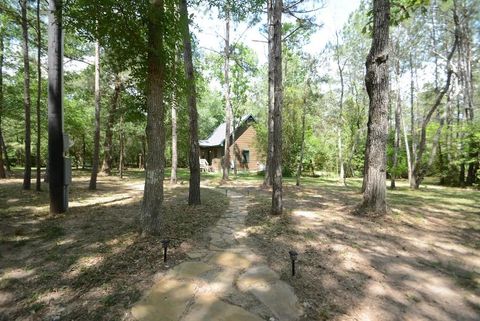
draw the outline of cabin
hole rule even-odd
[[[232,135],[230,136],[229,145],[232,170],[234,166],[234,163],[238,170],[249,171],[259,171],[264,169],[264,161],[261,153],[258,149],[257,138],[257,134],[253,125],[257,120],[251,114],[243,116],[239,121],[238,119],[232,127]],[[222,167],[222,162],[224,155],[224,145],[225,139],[226,123],[221,123],[206,140],[199,140],[201,159],[205,159],[208,163],[213,171],[221,171]],[[233,131],[234,126],[235,130]]]

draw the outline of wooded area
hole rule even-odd
[[[268,218],[274,220],[290,220],[298,201],[311,198],[313,194],[298,194],[294,206],[285,198],[292,197],[292,177],[299,192],[312,188],[314,193],[326,193],[321,181],[332,179],[343,196],[361,192],[362,199],[348,196],[341,211],[361,220],[366,217],[396,220],[395,197],[407,190],[413,206],[427,188],[460,188],[475,196],[480,186],[480,67],[480,0],[361,0],[340,29],[334,31],[334,37],[317,44],[314,40],[324,26],[322,11],[336,3],[302,0],[150,0],[49,0],[0,0],[0,183],[16,190],[20,171],[22,197],[50,197],[50,215],[68,214],[69,189],[77,191],[76,178],[96,196],[116,192],[101,185],[117,177],[127,182],[132,177],[144,179],[141,201],[134,211],[134,223],[141,237],[169,238],[168,208],[173,200],[188,204],[186,212],[204,207],[204,189],[228,186],[224,194],[250,180],[256,182],[254,201],[261,203],[268,194]],[[208,138],[217,128],[222,128],[221,174],[210,173],[213,163],[203,167],[199,140]],[[245,115],[253,115],[256,140],[241,150],[235,150],[236,137]],[[244,33],[258,29],[258,42],[266,56],[261,58],[252,42],[245,41]],[[203,32],[214,33],[219,41],[215,48],[207,48],[198,35]],[[259,150],[258,172],[244,167],[254,147]],[[184,184],[188,185],[186,201],[176,199],[170,191]],[[223,23],[223,30],[205,30],[203,17]],[[31,191],[31,180],[35,178],[35,191]],[[89,177],[88,184],[82,183],[87,172]]]

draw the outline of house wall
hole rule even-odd
[[[230,146],[230,154],[232,158],[235,156],[238,170],[256,171],[262,169],[265,163],[265,161],[257,149],[256,144],[257,134],[255,128],[252,126],[247,126],[245,130],[240,130],[236,133],[240,136],[236,138],[235,143]],[[213,147],[211,148],[201,148],[201,157],[207,159],[212,167],[216,171],[221,171],[222,167],[221,163],[223,155],[223,148]],[[242,153],[245,149],[249,151],[249,159],[248,163],[244,163]],[[208,155],[215,155],[218,157],[211,157],[211,162],[208,158]]]
[[[259,170],[259,164],[260,166],[265,163],[256,147],[257,136],[256,129],[252,126],[248,126],[246,130],[236,139],[234,144],[230,146],[230,154],[232,158],[235,154],[237,169],[250,170],[256,171]],[[249,163],[242,163],[243,158],[242,153],[245,149],[249,151]]]

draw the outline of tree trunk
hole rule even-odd
[[[417,153],[416,152],[416,145],[415,123],[414,100],[415,87],[414,78],[414,72],[413,57],[411,51],[409,55],[410,73],[410,118],[411,122],[410,126],[411,134],[411,141],[412,157],[409,164],[410,171],[409,180],[409,184],[412,189],[415,185],[413,178],[413,171],[415,170],[416,158]]]
[[[196,87],[194,70],[193,65],[191,40],[189,28],[187,1],[185,0],[181,0],[180,7],[182,17],[183,25],[184,62],[185,67],[187,95],[187,99],[189,110],[189,122],[190,126],[189,135],[189,166],[190,170],[189,193],[188,205],[201,205],[200,179],[200,166],[199,162],[200,156],[200,151],[198,137],[198,115],[196,101]]]
[[[3,132],[2,125],[3,105],[4,102],[3,97],[3,71],[4,53],[3,55],[4,48],[3,31],[4,30],[0,29],[0,178],[6,178],[6,173],[5,169],[3,156],[4,152],[3,147]]]
[[[445,84],[441,91],[438,93],[435,101],[423,120],[421,128],[420,139],[414,156],[415,162],[413,168],[413,173],[412,178],[413,184],[412,188],[418,189],[426,174],[429,166],[423,166],[422,158],[426,148],[427,138],[426,136],[427,128],[432,116],[438,107],[441,103],[443,98],[450,88],[451,80],[453,74],[453,70],[451,64],[451,60],[454,54],[457,47],[458,41],[458,34],[459,33],[455,32],[455,37],[453,45],[451,50],[448,55],[447,60],[447,75]]]
[[[23,40],[22,45],[24,68],[24,104],[25,126],[25,165],[24,172],[23,189],[29,190],[31,186],[31,117],[30,78],[29,49],[27,10],[27,0],[21,0],[22,32]]]
[[[297,167],[296,180],[296,186],[300,186],[300,178],[302,171],[304,152],[305,146],[305,142],[306,120],[306,112],[307,106],[306,108],[307,98],[307,91],[309,86],[307,80],[307,85],[305,91],[303,99],[302,118],[302,129],[301,144],[300,157],[299,162]]]
[[[41,32],[40,9],[40,0],[37,0],[37,8],[36,12],[37,18],[37,93],[36,112],[37,130],[36,153],[36,191],[41,191],[41,108],[41,77]]]
[[[274,61],[273,36],[274,32],[273,17],[273,8],[274,0],[268,0],[267,2],[268,44],[268,110],[267,129],[268,127],[267,144],[267,156],[266,160],[265,169],[264,186],[272,186],[272,180],[273,174],[271,171],[272,166],[271,166],[273,155],[274,144],[273,143],[273,120],[274,98]]]
[[[57,214],[65,212],[68,207],[68,188],[65,184],[65,165],[63,145],[63,50],[62,0],[49,0],[49,7],[48,48],[48,152],[47,175],[49,184],[50,204],[50,213]]]
[[[94,143],[94,150],[92,162],[92,169],[89,187],[90,190],[94,190],[96,189],[98,169],[99,165],[100,139],[100,103],[101,99],[100,92],[100,46],[98,40],[95,45],[95,120]]]
[[[176,184],[177,182],[177,170],[178,162],[177,141],[177,106],[176,102],[172,104],[171,112],[172,130],[172,163],[171,172],[170,183],[172,184]],[[176,97],[175,96],[174,101],[178,98]]]
[[[226,125],[224,147],[223,172],[222,178],[225,180],[229,178],[230,164],[230,139],[231,133],[232,113],[230,95],[230,85],[229,81],[230,65],[229,67],[230,61],[230,14],[228,4],[226,9],[225,45],[224,52],[225,56],[224,71],[224,76],[225,82],[224,86],[225,108],[225,121]]]
[[[163,185],[165,165],[165,127],[164,123],[165,113],[165,108],[163,100],[165,87],[165,60],[163,59],[164,51],[163,36],[165,31],[164,20],[164,4],[163,0],[151,0],[149,7],[150,11],[148,25],[148,49],[147,92],[147,122],[146,135],[148,151],[146,157],[146,166],[144,196],[140,217],[140,226],[142,231],[142,235],[159,233],[161,228],[161,221],[163,197]]]
[[[398,163],[398,154],[400,146],[401,136],[401,96],[399,80],[400,78],[400,62],[398,57],[396,57],[395,69],[397,88],[396,98],[395,119],[395,125],[394,146],[394,150],[392,164],[391,182],[390,186],[392,190],[396,188],[396,179]]]
[[[343,109],[344,87],[344,82],[343,71],[345,64],[342,65],[340,61],[339,46],[338,33],[336,33],[336,57],[337,67],[339,72],[341,88],[339,103],[339,110],[337,132],[338,153],[339,175],[339,179],[341,183],[345,186],[346,185],[345,176],[345,169],[343,155],[342,135],[343,123]]]
[[[119,159],[119,173],[120,179],[123,179],[124,167],[125,146],[125,137],[123,129],[123,114],[120,119],[120,128],[119,139],[120,143]]]
[[[104,156],[102,166],[102,172],[108,175],[112,174],[111,173],[111,169],[113,166],[113,156],[112,152],[113,144],[112,146],[113,136],[113,129],[115,121],[115,118],[118,107],[121,91],[123,87],[122,81],[119,75],[116,73],[115,78],[114,92],[111,100],[111,104],[108,117],[107,124],[105,130],[104,152]]]
[[[371,48],[366,60],[366,71],[365,82],[370,102],[369,109],[368,129],[365,155],[367,168],[366,166],[364,180],[365,190],[363,194],[363,203],[360,205],[358,213],[364,215],[371,215],[376,216],[386,214],[387,210],[386,197],[386,152],[388,129],[388,94],[389,81],[388,66],[389,44],[390,0],[374,0],[373,5],[374,24],[373,31],[373,38]]]
[[[273,156],[271,161],[272,185],[273,189],[272,194],[272,202],[271,213],[274,215],[281,215],[283,210],[282,163],[282,116],[283,94],[282,71],[282,18],[283,0],[275,0],[274,6],[273,19],[274,30],[273,37],[273,50],[272,54],[274,55],[274,90],[273,131]]]

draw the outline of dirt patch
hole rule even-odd
[[[270,192],[252,185],[242,190],[252,198],[247,223],[254,243],[263,256],[268,257],[269,264],[286,281],[292,285],[307,311],[304,320],[475,320],[480,319],[480,195],[478,191],[430,186],[418,191],[412,191],[403,183],[396,191],[388,191],[388,200],[392,215],[376,220],[357,217],[348,213],[362,200],[357,181],[352,187],[342,187],[333,182],[319,180],[319,184],[303,186],[299,188],[288,184],[285,189],[285,215],[280,217],[269,217]],[[296,277],[292,277],[288,250],[296,250],[299,254]]]
[[[67,214],[51,217],[48,213],[48,192],[21,191],[21,179],[12,179],[0,181],[0,296],[0,320],[131,320],[129,309],[151,285],[155,278],[161,277],[166,270],[184,260],[185,254],[195,243],[203,242],[204,231],[218,220],[228,206],[228,200],[223,194],[211,189],[202,189],[202,201],[204,205],[192,207],[187,205],[188,189],[184,186],[170,187],[166,184],[164,214],[165,234],[157,238],[140,238],[137,232],[135,220],[141,205],[143,182],[139,179],[120,180],[112,177],[100,177],[97,191],[88,191],[88,177],[75,177],[70,196],[70,208]],[[162,237],[172,239],[167,265],[163,263]]]

